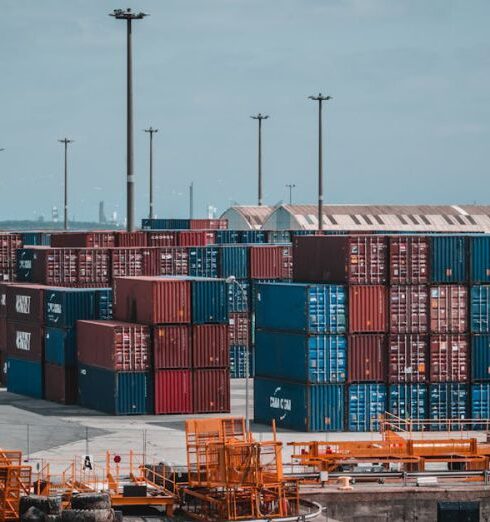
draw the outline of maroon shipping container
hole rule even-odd
[[[421,334],[428,333],[429,327],[428,309],[429,295],[428,287],[424,285],[400,285],[390,287],[389,292],[389,302],[390,332],[395,334],[398,333],[417,333]]]
[[[157,232],[147,232],[147,236],[148,246],[153,247],[169,247],[178,245],[179,231],[161,231]]]
[[[423,383],[428,381],[428,369],[427,365],[428,355],[428,337],[421,335],[390,335],[388,346],[388,379],[389,383]]]
[[[187,276],[189,273],[189,257],[187,247],[169,247],[165,248],[157,248],[149,259],[153,264],[151,269],[149,269],[153,275],[178,276]]]
[[[419,236],[402,236],[390,236],[389,243],[390,271],[390,278],[391,284],[424,284],[428,283],[429,273],[429,241],[427,237]]]
[[[8,286],[13,285],[17,285],[21,287],[22,283],[8,282],[0,282],[0,317],[6,317],[7,315],[7,290]]]
[[[81,248],[78,253],[78,284],[81,286],[110,286],[111,279],[110,256],[110,252],[108,249],[96,248]]]
[[[77,347],[79,363],[115,371],[147,371],[151,365],[151,355],[150,332],[148,326],[114,321],[77,321]]]
[[[78,371],[76,367],[69,367],[59,366],[52,364],[44,363],[44,399],[63,404],[75,404],[77,401],[78,387]]]
[[[43,361],[44,347],[44,340],[43,329],[41,325],[22,322],[16,322],[7,320],[7,354],[16,358],[38,362]]]
[[[5,351],[1,349],[0,350],[0,387],[6,387],[7,385],[7,355]]]
[[[290,246],[251,246],[249,252],[249,259],[250,267],[249,271],[251,279],[290,279],[293,273],[292,258],[292,251]]]
[[[33,250],[32,271],[31,275],[34,282],[55,286],[76,286],[78,282],[78,249],[63,248],[35,247],[29,247],[29,250]]]
[[[224,219],[189,219],[189,228],[192,230],[224,230],[228,228],[228,220]]]
[[[158,324],[183,324],[190,323],[191,312],[190,281],[169,278],[153,277],[142,277],[138,278],[115,278],[113,284],[114,292],[113,311],[115,319],[153,325]]]
[[[7,289],[7,318],[8,320],[42,324],[44,321],[44,294],[45,286],[37,285],[19,285],[9,285]]]
[[[439,285],[430,288],[430,327],[431,333],[466,333],[468,330],[468,290],[465,286],[459,285]]]
[[[293,241],[293,277],[295,281],[369,285],[386,283],[388,278],[388,258],[387,237],[378,235],[351,235],[349,236],[294,236]]]
[[[91,231],[89,232],[69,232],[51,233],[51,247],[75,248],[77,247],[84,248],[106,248],[115,246],[115,231]]]
[[[4,317],[0,317],[0,351],[2,351],[6,352],[7,350],[7,319]]]
[[[148,244],[147,233],[144,231],[135,231],[131,232],[123,231],[116,231],[115,234],[115,247],[146,247]]]
[[[192,374],[191,370],[159,370],[154,373],[154,400],[155,414],[184,414],[193,412],[192,399]]]
[[[230,413],[230,375],[228,369],[200,369],[193,371],[193,381],[192,385],[193,391],[193,409],[194,413]]]
[[[387,288],[379,285],[372,285],[368,286],[349,286],[349,301],[348,305],[349,309],[349,333],[355,333],[386,332],[388,327],[387,322],[386,300],[387,298]]]
[[[249,346],[250,342],[250,321],[248,313],[244,312],[238,313],[229,313],[229,344],[234,345]]]
[[[202,325],[192,325],[192,364],[194,368],[229,368],[229,342],[228,325],[224,324],[202,324]]]
[[[110,250],[111,262],[111,274],[112,278],[119,277],[149,275],[145,273],[144,255],[143,251],[148,249],[128,247],[130,248],[115,248]]]
[[[179,368],[186,369],[190,368],[191,356],[191,346],[190,327],[182,325],[180,326],[156,326],[152,329],[154,369],[175,369]]]
[[[349,382],[386,382],[386,362],[387,358],[386,347],[386,335],[350,335],[348,338],[348,378]]]
[[[21,235],[16,233],[2,233],[0,236],[0,281],[15,281],[16,275],[16,250],[23,247],[22,242]]]
[[[467,382],[469,379],[470,368],[469,363],[469,336],[449,334],[451,335],[437,335],[431,336],[430,343],[430,376],[431,382]]]
[[[215,243],[215,233],[211,231],[183,230],[179,232],[178,241],[178,246],[202,246],[211,245]]]

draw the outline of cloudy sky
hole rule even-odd
[[[334,97],[325,110],[325,200],[337,203],[487,203],[490,147],[490,2],[483,0],[148,0],[120,3],[102,0],[3,0],[0,22],[0,147],[7,149],[0,153],[0,219],[48,216],[52,206],[62,207],[62,146],[56,139],[68,136],[76,141],[70,148],[70,215],[78,219],[97,219],[98,202],[104,199],[107,212],[125,213],[125,25],[107,16],[112,9],[129,7],[152,14],[134,26],[135,162],[138,219],[146,214],[148,195],[148,136],[141,130],[150,124],[161,129],[155,138],[156,209],[159,216],[186,217],[188,183],[195,182],[196,213],[204,217],[208,204],[223,210],[232,202],[252,205],[256,200],[256,123],[248,117],[258,111],[271,115],[264,125],[264,190],[266,203],[274,204],[287,198],[286,183],[295,183],[294,201],[304,203],[316,201],[316,105],[306,97],[320,91]]]

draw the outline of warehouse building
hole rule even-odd
[[[231,230],[261,230],[264,223],[275,207],[269,206],[258,206],[239,205],[231,207],[222,214],[221,219],[228,219],[228,228]]]

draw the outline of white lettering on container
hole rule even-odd
[[[31,333],[29,332],[17,331],[16,334],[16,345],[17,349],[25,351],[30,351]]]
[[[30,306],[31,298],[30,296],[22,295],[17,295],[16,298],[16,305],[15,305],[17,314],[18,313],[25,314],[30,314]]]
[[[32,267],[32,261],[30,260],[19,260],[19,267],[23,269],[31,269]]]
[[[62,308],[61,304],[57,303],[48,303],[48,311],[49,313],[60,314],[62,313]]]
[[[291,411],[292,407],[292,404],[290,399],[281,398],[273,396],[271,396],[270,399],[270,407],[276,409],[278,409],[286,411]]]

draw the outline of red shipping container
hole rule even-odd
[[[387,357],[386,348],[386,336],[382,335],[350,335],[348,338],[348,378],[349,382],[386,382],[386,361]]]
[[[74,404],[77,402],[78,388],[78,371],[76,367],[67,367],[59,366],[52,364],[44,363],[44,399],[63,404]]]
[[[224,324],[202,324],[202,325],[192,325],[192,363],[194,368],[229,368],[229,360],[228,325]]]
[[[110,250],[111,262],[111,274],[112,278],[119,277],[148,275],[145,273],[143,249],[139,248],[115,248]]]
[[[152,261],[154,264],[153,275],[177,276],[187,276],[189,273],[189,256],[187,247],[169,247],[165,248],[156,248]]]
[[[155,414],[184,414],[193,412],[192,399],[192,374],[191,370],[157,370],[154,375],[154,396]]]
[[[148,246],[153,247],[169,247],[178,245],[179,231],[161,231],[157,232],[147,232],[147,236]]]
[[[6,387],[7,385],[7,355],[5,351],[1,349],[0,350],[0,387]]]
[[[39,247],[30,248],[29,246],[29,250],[34,250],[31,275],[34,282],[55,286],[76,286],[78,282],[78,249]]]
[[[133,372],[149,370],[151,363],[151,354],[150,331],[147,326],[115,321],[77,321],[77,339],[78,361],[82,364],[107,369],[113,371],[126,371]]]
[[[368,286],[349,286],[349,333],[356,333],[387,332],[387,312],[386,310],[387,288],[379,285],[372,285]]]
[[[51,233],[51,247],[75,248],[77,247],[84,248],[106,248],[115,246],[115,231],[91,231],[89,232],[71,232]]]
[[[460,335],[437,335],[431,336],[430,343],[430,376],[431,382],[468,382],[470,370],[469,363],[469,340],[468,336]]]
[[[228,227],[228,220],[224,219],[189,219],[189,228],[193,230],[226,230]]]
[[[388,382],[400,384],[405,383],[425,383],[428,379],[428,369],[427,365],[428,355],[428,337],[420,335],[391,335],[389,338],[388,355]]]
[[[191,347],[190,326],[157,326],[153,327],[153,356],[155,369],[170,369],[179,368],[186,369],[190,368],[191,356]]]
[[[238,313],[229,313],[229,342],[230,346],[234,345],[249,346],[250,340],[250,321],[248,313],[244,312]]]
[[[363,285],[386,284],[388,277],[388,258],[387,237],[378,235],[352,235],[348,236],[294,236],[293,241],[293,277],[295,281],[332,283],[343,284],[359,284]]]
[[[430,288],[430,327],[431,333],[466,333],[468,330],[468,290],[465,286],[459,285],[439,285]]]
[[[23,247],[22,242],[21,235],[16,233],[2,233],[0,236],[0,281],[15,281],[16,275],[16,250]]]
[[[428,287],[424,285],[400,285],[390,287],[389,292],[390,333],[428,333],[429,327],[428,309],[429,295]]]
[[[132,232],[122,231],[116,231],[115,234],[115,247],[145,247],[148,245],[147,234],[145,231],[136,231]]]
[[[7,290],[8,286],[13,285],[19,285],[19,286],[23,283],[7,282],[0,282],[0,317],[6,317],[7,315]]]
[[[36,324],[31,324],[23,322],[19,322],[7,321],[7,354],[15,358],[40,362],[43,360],[44,348],[44,338],[42,325]]]
[[[250,278],[255,279],[291,279],[293,270],[292,261],[292,251],[290,246],[252,246],[249,250]]]
[[[228,369],[200,369],[193,371],[193,409],[194,413],[230,413],[230,375]]]
[[[0,351],[2,351],[6,352],[7,350],[7,319],[4,317],[0,317]]]
[[[115,278],[113,284],[114,292],[113,311],[115,319],[153,325],[158,324],[181,324],[190,323],[191,314],[190,281],[169,278],[153,277],[142,277],[138,278]]]
[[[390,246],[389,250],[390,262],[390,278],[391,284],[424,284],[428,283],[429,273],[429,242],[428,238],[421,236],[403,236],[398,236],[390,237]]]
[[[78,253],[78,279],[77,283],[81,286],[101,286],[103,287],[110,286],[111,279],[110,262],[110,252],[108,249],[96,248],[81,248]]]
[[[42,324],[44,321],[44,294],[45,286],[37,285],[19,285],[9,285],[7,289],[7,316],[8,320]]]
[[[179,246],[203,246],[215,244],[215,233],[211,231],[198,231],[184,230],[179,232],[178,241]]]

